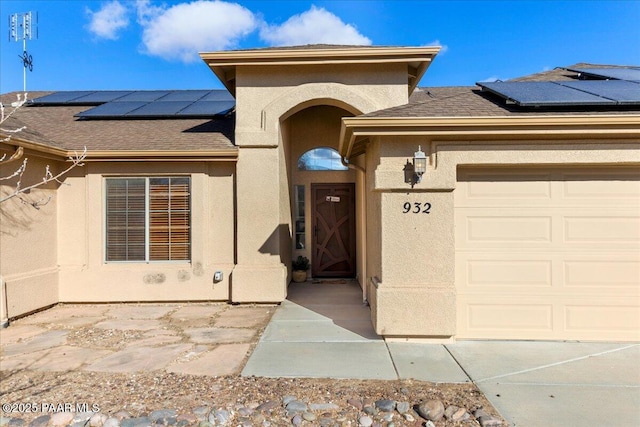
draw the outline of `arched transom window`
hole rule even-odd
[[[318,147],[305,152],[298,160],[298,169],[304,171],[343,171],[349,169],[342,164],[340,154],[334,149],[327,147]]]

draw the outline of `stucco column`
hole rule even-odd
[[[382,140],[378,150],[371,150],[372,164],[378,164],[374,172],[373,190],[381,196],[374,215],[379,215],[380,229],[379,258],[380,262],[379,275],[372,282],[372,312],[373,322],[377,333],[389,337],[397,336],[406,337],[448,339],[456,333],[456,319],[454,207],[453,187],[437,184],[432,175],[437,173],[431,160],[429,170],[421,183],[407,184],[404,169],[407,162],[411,162],[413,153],[424,140],[401,138]]]
[[[455,296],[454,265],[455,251],[453,213],[453,192],[412,191],[403,193],[393,192],[383,192],[381,199],[382,234],[381,261],[382,280],[376,285],[376,314],[375,325],[377,333],[387,336],[422,337],[449,337],[455,334]]]
[[[282,262],[281,237],[283,233],[288,235],[288,225],[280,223],[280,192],[279,151],[277,146],[253,147],[241,147],[237,164],[236,199],[236,226],[237,264],[233,271],[231,289],[231,301],[236,302],[279,302],[286,298],[286,288],[287,268]],[[243,135],[236,133],[237,140],[243,140]]]

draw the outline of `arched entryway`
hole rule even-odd
[[[359,271],[358,252],[360,248],[359,239],[363,231],[359,226],[358,216],[362,209],[356,196],[360,172],[343,165],[337,151],[342,118],[355,115],[345,109],[331,105],[313,105],[296,112],[281,122],[282,140],[286,158],[290,187],[292,234],[291,254],[293,258],[304,256],[311,260],[310,278],[356,278]]]

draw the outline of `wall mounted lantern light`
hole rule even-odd
[[[418,151],[414,153],[413,164],[414,168],[415,182],[420,184],[423,175],[426,171],[427,165],[427,158],[425,154],[421,149],[421,146],[419,146]]]

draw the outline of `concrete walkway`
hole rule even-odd
[[[276,311],[244,369],[241,374],[270,377],[318,377],[372,379],[414,379],[433,382],[474,382],[504,417],[514,426],[564,427],[574,425],[640,426],[640,344],[626,343],[597,343],[525,341],[463,341],[445,345],[392,342],[386,342],[372,330],[369,307],[362,304],[360,287],[352,282],[330,281],[326,283],[292,284],[289,288],[289,298]]]
[[[242,372],[244,376],[344,378],[394,380],[400,378],[409,378],[437,382],[466,382],[470,380],[443,346],[432,346],[408,343],[387,343],[373,331],[369,307],[363,304],[361,291],[356,282],[328,281],[324,283],[290,284],[288,299],[277,309],[253,353]]]

